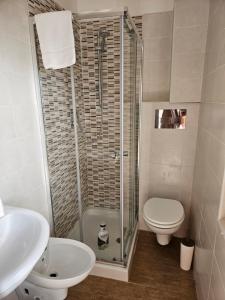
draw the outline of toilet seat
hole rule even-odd
[[[163,229],[167,229],[174,228],[178,226],[184,221],[184,217],[177,223],[166,225],[161,224],[152,222],[152,221],[148,219],[144,216],[144,219],[146,222],[154,227]]]
[[[182,223],[184,219],[185,215],[184,214],[184,210],[182,205],[179,201],[170,199],[160,198],[150,198],[145,204],[144,206],[143,213],[145,221],[149,223],[153,226],[160,228],[170,228],[175,227]]]

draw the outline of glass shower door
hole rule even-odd
[[[123,32],[121,36],[122,40],[122,51],[123,51],[121,59],[123,63],[122,71],[123,77],[121,92],[122,93],[121,100],[121,168],[122,166],[121,175],[121,197],[123,228],[123,254],[125,263],[129,253],[129,251],[137,222],[138,200],[138,147],[139,125],[139,107],[140,85],[141,49],[137,35],[133,29],[132,31],[132,24],[129,24],[129,20],[125,15],[123,18],[123,27],[122,25]]]

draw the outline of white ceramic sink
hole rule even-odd
[[[44,217],[34,211],[23,209],[5,206],[5,215],[0,218],[0,299],[4,298],[13,291],[24,281],[35,265],[41,256],[48,242],[49,236],[49,226]]]

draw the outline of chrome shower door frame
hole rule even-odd
[[[124,38],[124,30],[125,22],[127,22],[127,25],[132,32],[136,35],[137,43],[136,47],[140,46],[141,53],[141,57],[140,74],[137,75],[140,76],[140,84],[139,88],[140,90],[138,102],[139,106],[138,134],[137,157],[137,182],[139,179],[139,164],[140,130],[140,116],[142,97],[142,93],[143,63],[143,42],[131,17],[130,17],[127,9],[125,9],[124,14],[120,18],[120,213],[121,247],[121,261],[125,266],[130,255],[129,251],[131,247],[132,241],[134,237],[138,222],[138,217],[135,217],[135,212],[133,212],[134,216],[134,223],[132,227],[132,233],[130,239],[129,245],[125,244],[124,237],[124,176],[124,140],[124,79],[124,45],[125,47]],[[128,249],[126,256],[125,251],[126,245]]]

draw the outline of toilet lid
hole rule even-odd
[[[181,221],[184,217],[184,210],[182,205],[179,201],[170,199],[158,198],[151,198],[145,203],[143,212],[145,217],[151,222],[158,224],[166,225],[175,224]]]

